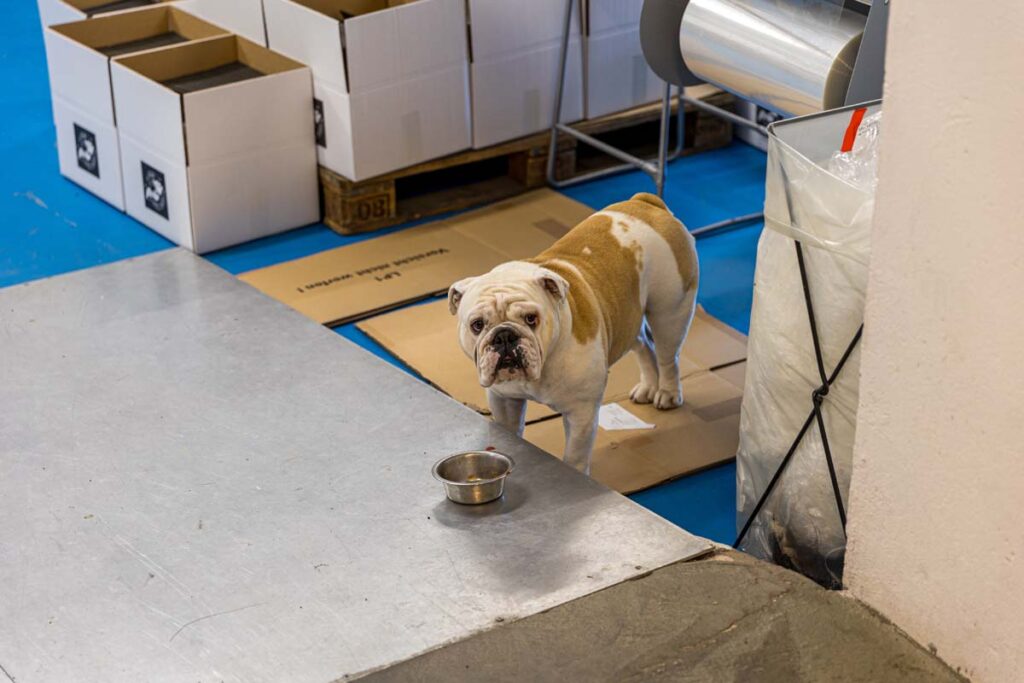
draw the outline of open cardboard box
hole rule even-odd
[[[361,180],[466,149],[471,143],[465,0],[264,0],[268,46],[310,66],[314,76],[314,108],[320,164],[352,180]]]
[[[547,0],[467,0],[470,28],[471,80],[473,148],[480,148],[546,130],[550,127],[556,92],[565,8],[565,3]],[[577,6],[574,10],[564,85],[561,121],[567,123],[583,119],[583,100],[581,14]]]
[[[138,9],[158,4],[175,2],[177,0],[38,0],[38,5],[41,21],[44,27],[68,22],[72,22],[98,16]]]
[[[626,494],[733,458],[736,452],[746,350],[745,337],[699,309],[679,358],[685,403],[681,409],[662,412],[650,406],[632,405],[627,396],[639,380],[639,369],[633,354],[628,354],[610,370],[604,404],[617,404],[619,408],[602,408],[614,417],[601,420],[591,475],[609,486]],[[458,345],[457,319],[450,313],[445,299],[367,319],[357,326],[438,389],[480,413],[488,413],[485,390],[479,385],[474,367]],[[560,458],[565,444],[562,422],[548,406],[529,402],[525,438]],[[654,426],[629,429],[631,422]]]
[[[240,278],[266,294],[287,304],[322,324],[340,324],[445,292],[452,283],[464,277],[481,274],[504,262],[536,255],[593,212],[590,208],[553,191],[544,189],[528,193],[447,219],[262,269],[242,274]]]
[[[202,253],[318,221],[319,215],[318,183],[312,121],[307,107],[312,96],[309,70],[303,65],[238,36],[222,36],[114,59],[111,70],[121,149],[126,209],[130,215],[174,242]]]
[[[110,58],[183,42],[227,35],[225,30],[166,3],[130,12],[121,12],[50,27],[44,31],[61,174],[119,209],[124,209],[121,163],[110,73]]]

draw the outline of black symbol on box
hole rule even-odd
[[[314,99],[314,114],[315,134],[316,144],[321,147],[326,148],[327,144],[325,118],[322,100]]]
[[[96,139],[95,135],[90,131],[77,124],[74,124],[77,162],[80,168],[98,178],[100,177],[98,154]]]
[[[167,220],[169,217],[165,178],[164,174],[141,161],[145,206]]]

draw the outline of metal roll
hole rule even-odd
[[[689,0],[680,26],[679,45],[687,69],[700,78],[782,114],[801,115],[843,106],[864,28],[866,17],[827,0]]]

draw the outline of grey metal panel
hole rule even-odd
[[[883,94],[887,29],[889,10],[889,1],[871,4],[862,41],[859,49],[845,102],[849,105],[880,99]]]
[[[639,26],[642,49],[646,60],[653,71],[663,80],[676,86],[687,87],[698,85],[704,82],[687,69],[680,50],[679,39],[680,28],[688,0],[644,0]]]
[[[710,546],[591,481],[452,401],[183,250],[176,250],[0,291],[0,666],[17,681],[330,681],[402,660],[507,620],[530,615],[660,566],[701,553]],[[518,465],[505,499],[477,509],[447,502],[429,467],[444,454],[493,445],[512,454]]]

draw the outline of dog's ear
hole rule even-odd
[[[541,269],[538,279],[541,286],[559,302],[565,299],[569,290],[569,283],[559,275],[547,269]]]
[[[459,305],[466,290],[476,278],[469,277],[452,284],[448,291],[448,300],[450,313],[453,315],[457,314]]]

